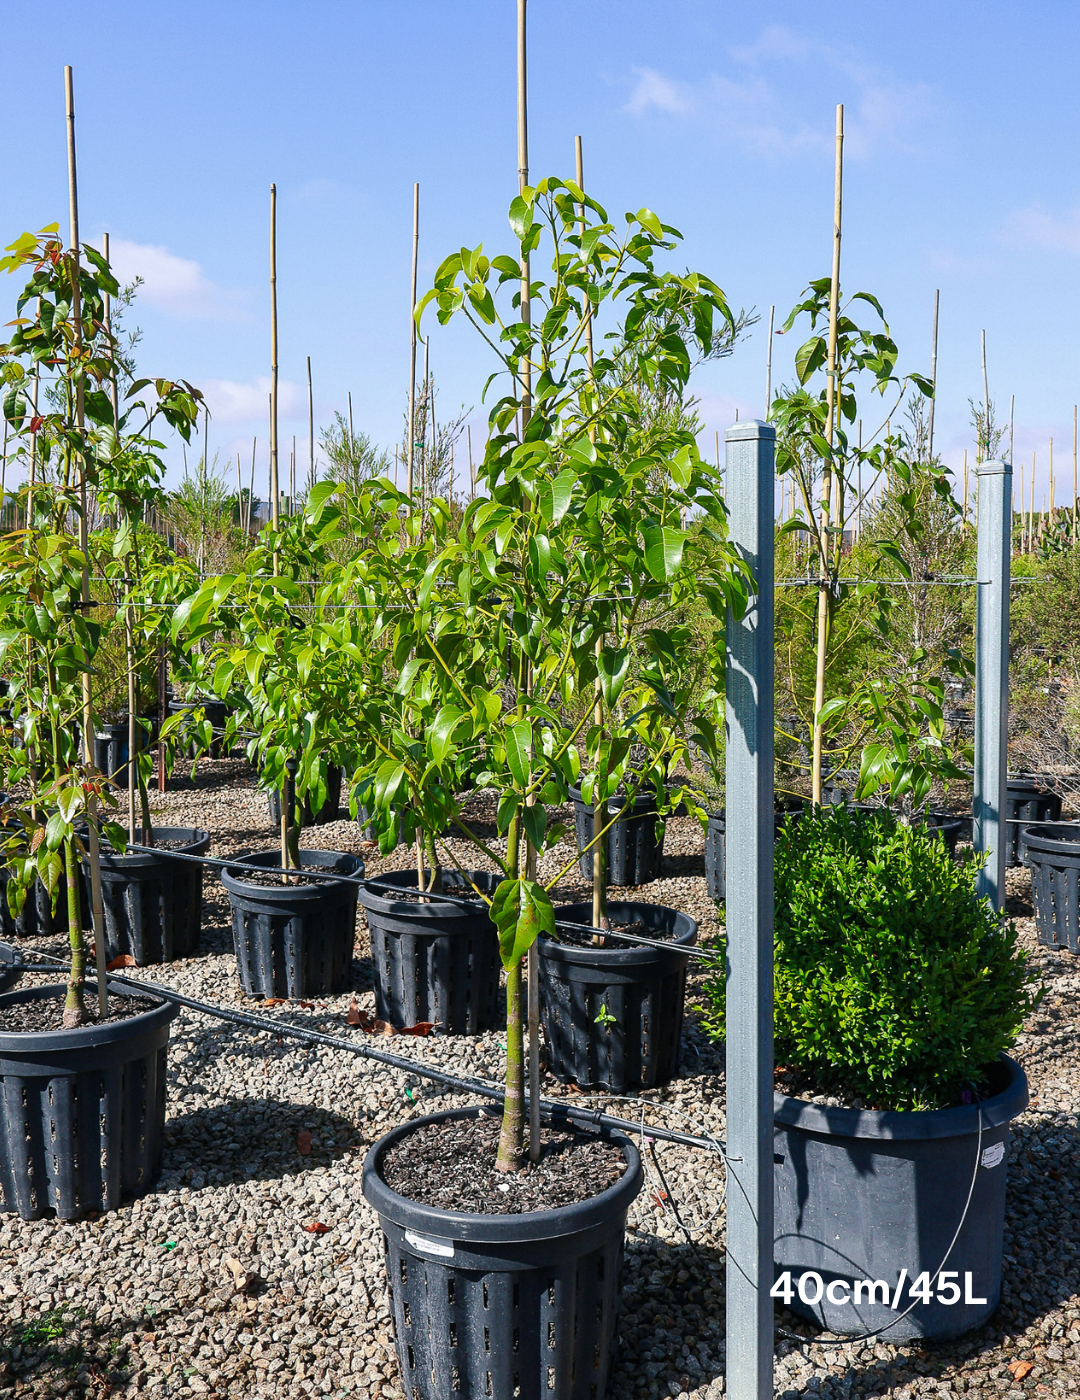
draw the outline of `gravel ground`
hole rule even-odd
[[[156,1192],[112,1214],[75,1224],[0,1218],[0,1400],[16,1395],[347,1396],[400,1400],[376,1219],[360,1195],[360,1173],[366,1146],[394,1123],[467,1100],[371,1062],[230,1027],[185,1011],[173,1027],[164,1172]],[[922,1347],[777,1341],[776,1394],[781,1397],[961,1394],[972,1397],[1080,1394],[1080,966],[1075,959],[1036,952],[1048,993],[1017,1047],[1032,1085],[1032,1105],[1013,1126],[1003,1301],[990,1325],[959,1343]],[[655,1148],[670,1198],[662,1199],[656,1165],[630,1216],[622,1294],[621,1341],[609,1394],[615,1400],[706,1400],[724,1394],[724,1255],[721,1163],[701,1153],[666,1144]],[[152,801],[159,821],[209,828],[215,857],[274,845],[266,801],[239,760],[202,763],[197,781]],[[699,1028],[699,988],[692,977],[679,1078],[614,1112],[676,1126],[724,1132],[724,1059]],[[241,1007],[224,890],[208,873],[200,955],[142,974],[196,997]],[[672,905],[700,919],[704,938],[716,930],[715,911],[705,895],[701,831],[690,819],[669,822],[662,880],[627,896]],[[469,1075],[498,1077],[501,1039],[493,1032],[477,1039],[379,1040],[379,1046]],[[305,833],[306,846],[364,853],[371,874],[410,864],[407,851],[382,860],[362,843],[357,825],[343,820]],[[344,1024],[352,992],[305,1009],[281,1005],[262,1014],[364,1039]],[[374,1011],[366,928],[359,917],[352,983],[360,1008]],[[1010,904],[1026,945],[1036,950],[1025,871],[1010,873]],[[546,862],[552,874],[573,852],[565,846]],[[565,882],[566,897],[586,897],[574,873]],[[546,1076],[543,1090],[551,1097],[568,1092]],[[780,1313],[778,1325],[794,1330],[794,1318]]]

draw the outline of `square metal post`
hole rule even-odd
[[[739,620],[728,613],[726,633],[726,932],[727,938],[726,1051],[728,1180],[727,1199],[726,1328],[727,1392],[731,1400],[772,1400],[773,1390],[774,1318],[770,1292],[774,1279],[773,1017],[774,827],[774,427],[752,419],[726,430],[726,492],[732,541],[751,570],[755,586],[746,614]]]
[[[978,507],[974,769],[973,842],[976,853],[988,853],[988,861],[978,876],[977,890],[999,909],[1004,907],[1007,834],[1006,821],[1010,586],[1012,522],[1012,467],[1000,461],[987,461],[977,467]]]

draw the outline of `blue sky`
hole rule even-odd
[[[1058,482],[1071,478],[1072,406],[1080,394],[1076,358],[1080,212],[1076,154],[1080,146],[1080,9],[1063,3],[872,3],[762,4],[689,0],[530,0],[530,161],[532,176],[572,173],[574,134],[584,136],[587,187],[615,214],[647,204],[686,235],[682,260],[714,277],[735,305],[785,313],[809,279],[829,271],[834,107],[845,103],[847,131],[843,287],[873,290],[883,301],[906,368],[928,371],[933,290],[941,289],[937,440],[952,465],[972,443],[966,399],[980,395],[979,330],[986,329],[991,391],[1004,415],[1016,394],[1016,465],[1036,451],[1041,494],[1053,435]],[[278,183],[283,467],[294,432],[307,460],[305,356],[312,356],[317,420],[326,423],[351,390],[355,423],[385,445],[399,441],[408,380],[408,307],[412,181],[421,182],[421,291],[444,254],[464,244],[506,248],[505,209],[515,190],[514,0],[203,3],[174,6],[107,0],[92,7],[60,0],[50,7],[45,51],[39,13],[25,7],[7,13],[0,69],[9,115],[0,203],[1,240],[67,215],[62,63],[75,69],[83,237],[97,242],[108,229],[121,272],[141,271],[147,281],[133,316],[143,330],[142,371],[187,378],[204,389],[212,409],[210,452],[248,460],[256,433],[263,481],[269,365],[268,189]],[[762,323],[732,358],[696,376],[707,443],[735,417],[763,413],[765,333]],[[441,413],[473,407],[474,440],[482,430],[481,387],[491,364],[469,332],[432,325],[431,354]],[[795,337],[775,341],[774,383],[789,377]]]

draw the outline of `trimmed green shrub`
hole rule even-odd
[[[974,893],[975,863],[956,863],[942,841],[918,827],[903,825],[892,813],[852,813],[838,808],[817,811],[790,825],[777,844],[775,874],[775,1060],[807,1072],[821,1089],[853,1095],[875,1109],[932,1109],[956,1104],[968,1083],[984,1093],[986,1069],[1013,1044],[1024,1018],[1038,1003],[1037,977],[1017,943],[1016,929]],[[706,984],[710,1007],[705,1024],[715,1038],[724,1035],[724,977],[719,968]]]

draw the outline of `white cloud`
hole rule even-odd
[[[121,284],[131,283],[138,276],[144,280],[137,295],[140,301],[174,315],[198,319],[225,320],[248,319],[237,293],[221,288],[206,278],[198,262],[177,256],[163,246],[137,243],[115,238],[111,241],[110,254],[113,269]]]
[[[1072,254],[1080,254],[1080,207],[1076,207],[1059,217],[1039,203],[1009,213],[999,233],[1000,240],[1010,246],[1023,249],[1035,249]]]
[[[638,79],[625,110],[634,115],[640,115],[647,110],[655,109],[674,115],[686,115],[694,110],[695,102],[686,95],[687,90],[684,85],[677,84],[654,70],[646,68],[636,68],[632,70]]]
[[[1000,264],[996,259],[981,255],[965,256],[945,248],[930,248],[926,250],[927,263],[932,271],[951,276],[986,279],[1000,272]]]
[[[258,420],[268,424],[271,381],[267,375],[250,384],[224,380],[203,381],[200,386],[209,407],[212,422],[225,423]],[[301,392],[301,386],[291,381],[279,379],[278,390],[279,415],[285,417],[297,416],[306,411],[306,391]]]

